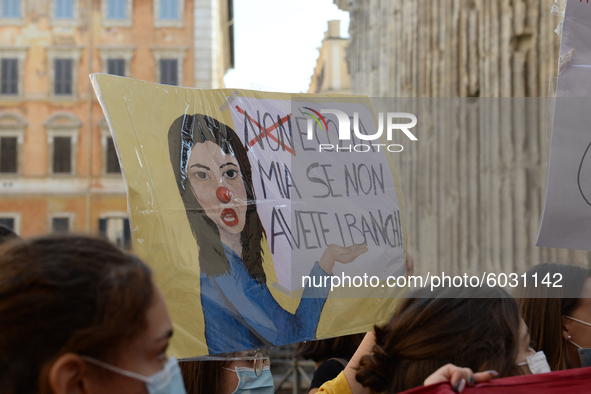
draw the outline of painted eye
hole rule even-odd
[[[237,177],[239,173],[238,171],[234,169],[231,169],[225,172],[225,176],[230,179],[233,179]]]
[[[210,178],[207,172],[203,171],[196,171],[194,174],[196,178],[200,179],[201,180],[206,180],[210,179]]]

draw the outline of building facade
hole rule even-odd
[[[373,97],[476,97],[480,99],[463,100],[464,108],[452,119],[446,118],[457,126],[443,131],[434,124],[420,129],[415,143],[404,140],[405,151],[393,156],[402,186],[409,236],[409,251],[414,255],[418,272],[424,275],[429,271],[514,273],[543,262],[557,262],[589,265],[591,260],[589,252],[535,247],[543,205],[548,129],[547,97],[551,79],[557,72],[560,38],[554,31],[561,19],[551,13],[553,0],[333,0],[338,7],[350,13],[350,43],[347,52],[353,94],[366,94]],[[434,104],[446,103],[442,98]],[[442,119],[448,112],[441,110]]]
[[[233,65],[233,21],[232,0],[0,0],[0,223],[7,225],[24,237],[59,231],[101,232],[122,246],[129,245],[130,234],[127,210],[126,190],[113,142],[101,109],[92,89],[88,75],[97,72],[107,73],[165,84],[205,88],[223,88],[222,74]]]
[[[328,21],[328,29],[325,33],[325,36],[319,49],[319,55],[317,61],[311,80],[308,93],[351,94],[350,76],[345,58],[347,46],[350,41],[346,38],[340,36],[340,21],[337,20]]]

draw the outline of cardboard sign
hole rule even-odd
[[[114,138],[127,186],[135,252],[152,267],[157,284],[164,294],[175,329],[171,353],[179,357],[194,357],[364,332],[391,318],[401,287],[388,285],[387,279],[404,276],[406,230],[399,183],[387,153],[380,145],[367,151],[319,151],[318,146],[323,139],[339,140],[336,117],[323,116],[325,129],[311,128],[301,105],[357,111],[358,123],[368,130],[376,129],[375,117],[365,97],[338,98],[227,90],[202,90],[154,84],[121,77],[97,74],[90,77]]]
[[[589,109],[591,105],[591,43],[591,4],[585,1],[569,0],[566,7],[560,52],[559,73],[557,80],[555,106],[552,133],[545,204],[537,242],[538,246],[585,250],[591,250],[591,151],[591,113]]]

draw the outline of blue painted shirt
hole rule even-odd
[[[283,309],[272,296],[266,284],[261,285],[251,278],[241,258],[224,244],[224,250],[230,264],[229,274],[210,277],[201,272],[201,300],[205,321],[205,335],[210,354],[223,353],[272,345],[279,345],[307,340],[315,339],[318,322],[329,291],[328,287],[313,287],[308,282],[296,312],[293,314]],[[322,270],[317,261],[310,274],[311,278],[318,278],[315,283],[329,275]]]

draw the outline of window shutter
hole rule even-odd
[[[103,219],[99,219],[99,233],[104,236],[106,237],[107,235],[107,223],[108,219],[104,218]]]
[[[52,231],[53,233],[64,232],[68,232],[69,230],[69,218],[65,217],[60,217],[62,218],[53,218],[52,221]]]
[[[64,59],[64,94],[72,95],[72,84],[73,83],[72,78],[72,59]]]
[[[109,74],[121,76],[125,76],[125,59],[108,59],[107,62],[107,73]]]
[[[112,137],[107,137],[107,150],[106,161],[107,159],[106,168],[106,173],[119,173],[121,172],[116,150],[113,141]]]
[[[54,92],[56,95],[59,94],[64,94],[63,89],[64,91],[63,84],[63,73],[64,75],[63,66],[64,68],[63,61],[65,59],[55,59],[54,62],[54,73],[55,77],[54,84]]]
[[[54,86],[54,94],[59,95],[71,95],[72,93],[73,82],[72,80],[73,76],[72,71],[73,59],[55,59],[54,68],[55,77]]]
[[[18,94],[18,59],[2,59],[0,66],[1,70],[0,81],[0,94]]]
[[[2,137],[0,140],[0,173],[17,173],[17,137]]]
[[[10,64],[9,81],[9,90],[11,94],[18,94],[18,59],[6,59],[9,61],[6,63]]]
[[[160,69],[161,77],[160,83],[164,84],[173,85],[178,85],[178,59],[160,59]]]
[[[72,156],[71,147],[71,137],[54,137],[53,148],[54,148],[53,163],[53,173],[71,173],[72,171],[71,160]]]
[[[125,218],[123,222],[124,240],[124,248],[126,249],[130,249],[131,247],[131,234],[130,223],[129,219]]]

